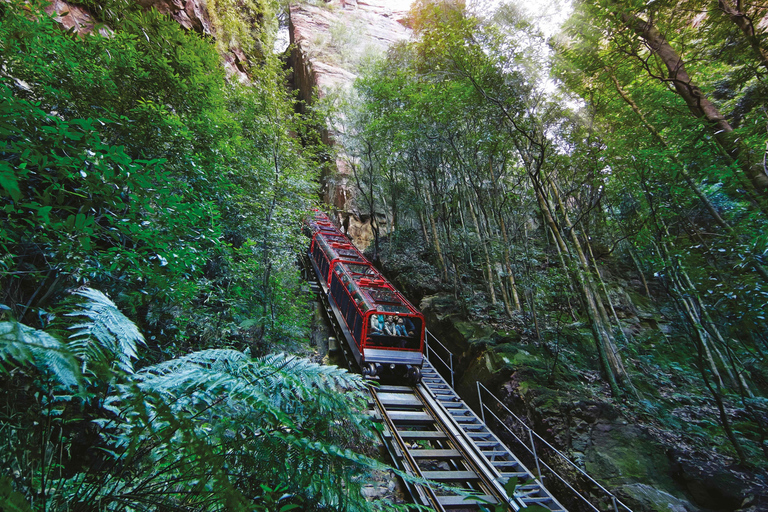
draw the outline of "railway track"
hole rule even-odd
[[[499,506],[507,510],[518,511],[535,504],[553,512],[568,512],[542,484],[465,403],[426,359],[422,368],[422,382],[415,386],[379,385],[371,387],[371,404],[373,415],[383,423],[382,436],[395,466],[425,483],[404,482],[414,502],[437,511],[461,511],[480,510],[483,506],[495,512]],[[317,280],[311,266],[307,265],[307,275],[311,292],[319,296],[335,334],[340,341],[352,335],[338,320],[340,314],[335,304],[328,299],[326,287]],[[504,486],[513,477],[520,483],[510,497]],[[347,360],[354,364],[351,354],[346,354]],[[346,352],[345,343],[341,342],[341,348]]]
[[[435,482],[427,485],[405,484],[415,502],[438,511],[457,510],[479,510],[483,506],[494,511],[498,505],[514,511],[536,504],[554,512],[565,512],[564,507],[536,480],[534,476],[485,425],[458,396],[430,364],[425,363],[422,383],[415,387],[405,386],[381,385],[371,391],[374,413],[384,423],[383,437],[396,466],[411,475]],[[523,483],[516,488],[513,496],[509,496],[504,485],[512,477]]]

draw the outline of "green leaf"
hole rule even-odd
[[[7,370],[8,365],[21,366],[28,364],[32,364],[40,368],[46,368],[65,386],[76,385],[79,381],[79,370],[74,358],[67,348],[59,340],[47,333],[16,322],[0,322],[0,359],[1,367]]]
[[[0,477],[0,504],[1,502],[0,509],[4,512],[32,512],[32,508],[21,493],[13,490],[12,480],[10,476],[4,475]]]
[[[14,201],[19,201],[21,198],[21,194],[13,167],[6,161],[0,158],[0,186],[11,196]]]

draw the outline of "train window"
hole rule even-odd
[[[350,263],[346,266],[352,273],[356,274],[360,274],[364,276],[377,276],[378,274],[376,270],[372,267],[368,265],[359,264],[355,263]]]
[[[368,299],[365,294],[358,286],[353,279],[345,270],[345,266],[349,265],[337,264],[334,269],[335,273],[346,288],[360,311],[364,313],[372,308],[369,297]]]
[[[359,346],[359,340],[361,340],[362,334],[362,329],[363,321],[362,316],[358,315],[357,315],[355,319],[354,327],[353,332],[355,340],[357,340]]]
[[[366,341],[366,345],[370,347],[392,348],[396,349],[413,350],[421,350],[421,337],[423,325],[421,317],[413,317],[409,316],[403,318],[407,332],[406,336],[400,335],[379,334],[367,337]]]
[[[364,261],[356,250],[350,249],[338,248],[337,251],[340,256],[351,261]]]
[[[384,303],[403,304],[403,303],[399,296],[394,292],[390,290],[382,289],[370,289],[369,293],[373,299],[378,303]]]
[[[385,312],[398,313],[413,313],[407,306],[401,305],[377,304],[377,310]]]

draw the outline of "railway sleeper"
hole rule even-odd
[[[480,477],[473,471],[423,471],[422,476],[427,479],[439,482],[475,482],[480,480]]]
[[[434,418],[425,412],[417,411],[388,411],[388,415],[396,426],[407,425],[430,425],[434,424]]]
[[[483,495],[475,497],[455,496],[439,496],[438,501],[443,508],[448,509],[465,509],[472,506],[476,507],[483,504],[497,504],[498,502],[493,496],[487,495]]]
[[[462,459],[462,456],[460,452],[454,449],[413,449],[408,452],[415,459],[432,459],[437,460],[458,459]]]
[[[444,432],[440,431],[406,431],[398,430],[398,435],[404,440],[416,441],[421,440],[446,440],[447,436]]]
[[[413,395],[394,393],[379,393],[379,398],[382,404],[386,407],[423,407],[423,403],[418,398]]]

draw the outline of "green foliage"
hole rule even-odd
[[[763,27],[752,40],[716,7],[688,2],[579,2],[564,31],[551,41],[552,55],[536,48],[541,38],[520,12],[507,8],[485,19],[470,15],[460,7],[423,0],[413,10],[414,41],[395,46],[383,61],[372,63],[355,84],[363,105],[346,115],[345,145],[355,166],[363,203],[391,204],[391,242],[419,246],[418,256],[437,268],[442,287],[450,289],[471,319],[517,330],[535,361],[506,346],[494,347],[496,359],[506,357],[516,371],[529,366],[532,379],[567,394],[565,382],[609,383],[616,398],[625,390],[639,417],[671,430],[684,429],[686,408],[674,413],[676,400],[701,405],[711,425],[699,419],[689,434],[700,446],[716,444],[719,450],[747,462],[746,453],[763,453],[749,463],[764,465],[765,420],[749,399],[766,393],[764,374],[768,274],[766,267],[766,208],[744,177],[744,163],[731,161],[723,138],[676,93],[666,65],[628,20],[636,16],[652,22],[681,56],[699,89],[731,123],[745,158],[762,161],[766,133],[760,117],[766,95],[759,84],[766,65],[760,56]],[[765,6],[741,5],[754,20],[765,16]],[[555,93],[543,76],[551,68],[559,82]],[[650,395],[661,402],[659,411],[639,404]],[[583,391],[599,398],[603,390],[587,385]],[[650,297],[633,300],[640,292]]]
[[[121,372],[133,374],[133,360],[137,358],[137,346],[144,343],[144,338],[135,325],[117,309],[116,305],[102,293],[97,290],[85,288],[74,293],[90,300],[81,305],[81,310],[67,315],[84,317],[88,320],[70,327],[74,332],[68,345],[74,355],[84,361],[95,362],[100,366],[108,368],[112,365],[112,359]]]
[[[5,331],[12,329],[24,335],[14,343],[27,346],[28,353],[20,349],[0,352],[2,368],[16,379],[4,382],[6,392],[16,382],[16,404],[7,401],[0,410],[3,441],[0,451],[2,466],[13,469],[13,492],[8,479],[0,480],[0,493],[20,510],[25,510],[22,494],[39,510],[84,510],[96,502],[105,510],[253,510],[255,500],[257,510],[367,510],[369,506],[359,490],[369,469],[382,465],[355,451],[375,434],[370,418],[364,413],[366,385],[361,377],[337,368],[315,364],[295,356],[281,354],[255,359],[235,350],[220,349],[195,352],[133,372],[130,362],[138,347],[138,330],[104,295],[90,288],[77,291],[86,300],[73,315],[81,318],[69,348],[48,334],[11,321],[0,324]],[[89,369],[106,360],[110,371],[67,374],[50,363],[37,369],[25,363],[52,359],[56,354]],[[71,394],[73,380],[82,384],[79,394]],[[85,339],[99,345],[99,350],[82,346]]]
[[[49,371],[62,386],[68,387],[76,385],[79,379],[78,367],[66,346],[53,336],[43,331],[15,322],[0,322],[0,362],[11,362],[18,366],[31,365]],[[10,368],[0,363],[0,371],[8,372]]]
[[[3,475],[0,479],[0,501],[3,503],[2,508],[3,512],[31,512],[32,509],[24,498],[22,494],[13,490],[12,480],[8,475]]]
[[[291,300],[299,286],[293,254],[300,241],[296,222],[309,203],[313,174],[308,170],[313,148],[302,149],[290,133],[305,133],[304,124],[294,114],[291,96],[282,89],[282,70],[276,58],[268,55],[253,73],[254,87],[226,84],[216,49],[206,40],[153,11],[143,11],[132,4],[110,2],[93,6],[108,37],[94,34],[80,38],[63,32],[49,15],[19,2],[6,5],[0,32],[0,139],[0,194],[4,202],[0,246],[6,255],[0,265],[3,299],[19,320],[29,322],[46,305],[61,299],[64,289],[84,284],[98,285],[140,321],[158,358],[218,343],[236,343],[264,354],[270,345],[301,339],[305,329],[301,302]],[[244,330],[237,325],[256,314],[259,319],[255,328]]]
[[[271,47],[269,28],[253,22],[271,15],[267,2],[252,2],[243,13],[219,1],[214,27],[260,63],[249,70],[253,85],[229,84],[212,43],[156,12],[125,2],[86,2],[97,15],[99,33],[81,37],[66,32],[37,4],[5,3],[0,17],[0,196],[2,203],[0,282],[3,320],[0,329],[3,404],[0,408],[0,465],[11,470],[14,488],[37,509],[88,510],[96,503],[103,510],[252,510],[253,506],[280,510],[367,510],[369,506],[359,491],[368,468],[380,465],[357,452],[371,436],[360,378],[288,355],[252,358],[272,351],[300,347],[308,324],[294,255],[305,243],[298,228],[314,189],[311,161],[326,150],[309,135],[313,120],[297,117],[279,59],[262,49]],[[71,288],[86,301],[78,306],[59,306]]]

